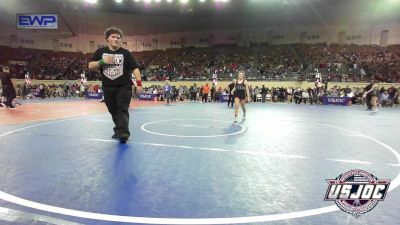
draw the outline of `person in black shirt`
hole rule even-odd
[[[260,93],[262,97],[262,102],[264,103],[266,99],[267,90],[266,89],[264,85],[262,85],[261,92]]]
[[[5,107],[14,108],[16,107],[12,104],[12,102],[16,97],[16,92],[14,88],[14,86],[11,80],[11,76],[9,73],[9,68],[6,66],[2,68],[0,72],[0,76],[2,87],[2,96],[6,99],[4,102]]]
[[[137,87],[137,92],[142,90],[141,76],[138,64],[129,51],[121,47],[123,33],[119,28],[111,27],[105,31],[105,37],[109,47],[100,48],[96,50],[89,65],[89,70],[100,70],[102,81],[102,86],[104,90],[104,97],[105,103],[111,115],[115,125],[113,138],[118,138],[121,143],[126,143],[130,135],[129,126],[129,106],[132,94],[131,77],[132,70],[136,79]]]
[[[397,90],[393,85],[390,89],[389,87],[388,93],[389,91],[389,106],[393,107],[392,106],[394,105],[397,98],[398,97]]]
[[[296,104],[300,104],[302,100],[302,92],[300,88],[299,88],[295,90],[293,94],[294,94],[295,105]]]
[[[192,101],[196,101],[196,96],[198,91],[196,83],[194,83],[194,84],[190,89],[191,98],[189,99]]]

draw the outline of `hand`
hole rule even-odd
[[[141,93],[143,90],[142,86],[137,86],[136,91],[137,93]]]
[[[107,56],[103,56],[103,60],[105,64],[114,64],[114,57],[109,55],[105,55]]]

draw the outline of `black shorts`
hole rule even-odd
[[[243,93],[235,93],[234,97],[237,98],[239,98],[241,100],[245,100],[246,99],[246,95]]]

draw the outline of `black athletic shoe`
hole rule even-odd
[[[121,144],[125,144],[127,142],[128,138],[124,138],[122,137],[119,139]]]
[[[118,139],[118,135],[116,134],[114,134],[114,136],[113,134],[111,138],[116,139]]]

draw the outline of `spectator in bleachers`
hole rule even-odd
[[[300,104],[302,100],[302,92],[300,88],[297,88],[294,92],[294,96],[295,104]]]
[[[169,80],[166,80],[164,85],[163,88],[163,93],[165,100],[166,98],[167,104],[168,106],[169,104],[172,96],[172,88],[168,81]]]
[[[190,100],[191,101],[196,101],[196,96],[198,92],[198,89],[196,83],[194,83],[192,87],[191,85],[190,92],[190,97],[191,95]]]
[[[383,107],[387,107],[389,104],[389,94],[387,90],[384,90],[384,92],[380,94],[379,99],[380,105]]]
[[[206,102],[205,103],[208,101],[208,97],[210,90],[210,88],[207,82],[202,88],[202,95],[203,93],[202,98],[202,102]]]
[[[287,98],[286,96],[286,100],[288,103],[292,103],[292,101],[293,89],[290,87],[289,86],[286,90],[286,94]]]
[[[310,96],[308,91],[306,90],[301,90],[302,92],[302,99],[304,104],[305,104],[310,101]]]
[[[394,106],[393,105],[395,102],[398,96],[398,94],[397,90],[393,85],[392,87],[388,89],[389,97],[389,101],[388,105],[390,106]]]
[[[261,95],[261,101],[264,102],[265,102],[266,92],[267,94],[267,88],[266,90],[265,85],[262,85],[260,93]]]

